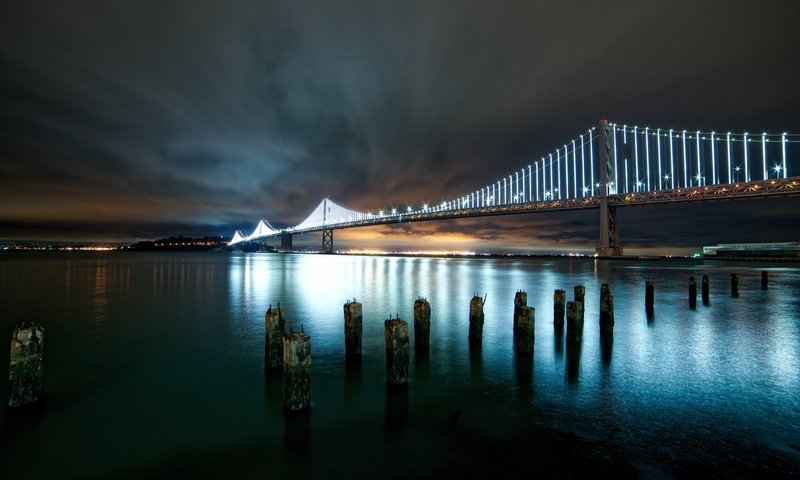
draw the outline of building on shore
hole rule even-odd
[[[738,259],[761,260],[789,260],[800,261],[800,242],[773,242],[769,243],[742,243],[720,244],[713,246],[703,246],[703,255],[705,259]]]

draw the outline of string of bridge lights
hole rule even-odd
[[[737,183],[788,177],[787,149],[800,141],[800,135],[784,132],[780,134],[693,131],[632,126],[611,123],[608,161],[614,165],[607,181],[607,194],[612,195]],[[245,236],[237,231],[232,243],[287,233],[296,233],[350,223],[398,219],[405,215],[414,215],[528,203],[558,201],[592,197],[602,193],[596,162],[600,160],[599,129],[595,126],[534,162],[468,194],[433,205],[426,203],[416,208],[410,205],[403,209],[394,208],[365,213],[346,208],[326,197],[306,219],[296,226],[277,230],[263,219],[251,235]]]

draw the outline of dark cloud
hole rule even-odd
[[[606,116],[625,123],[694,129],[800,131],[797,47],[800,43],[800,6],[793,0],[762,3],[740,2],[364,2],[30,1],[3,4],[0,34],[0,238],[42,236],[50,225],[54,234],[90,237],[168,235],[177,227],[220,234],[251,227],[264,216],[277,225],[297,224],[326,195],[348,206],[365,211],[405,204],[437,203],[484,184],[535,159]],[[593,241],[594,219],[571,224],[568,217],[548,215],[423,224],[387,231],[472,234],[478,243],[523,245],[531,239],[556,247]],[[639,234],[625,225],[624,240],[645,246],[694,245],[705,237],[665,227],[661,235]],[[725,210],[751,222],[741,228],[741,238],[774,237],[755,206]],[[720,211],[704,206],[708,233],[723,230]],[[787,208],[780,221],[798,220],[793,208]],[[672,215],[662,208],[653,215]]]

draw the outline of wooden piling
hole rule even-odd
[[[521,308],[520,312],[516,319],[516,323],[517,327],[514,338],[517,352],[526,355],[532,355],[534,349],[535,309],[527,306]]]
[[[654,309],[654,281],[651,279],[646,280],[645,297],[645,304],[646,312],[652,313]]]
[[[561,289],[556,289],[554,293],[554,324],[557,326],[563,326],[564,324],[565,309],[566,295],[565,290]]]
[[[608,335],[613,334],[614,324],[615,324],[613,303],[615,298],[611,294],[610,286],[607,284],[601,284],[600,311],[600,329],[601,335]]]
[[[485,298],[475,294],[470,302],[469,327],[469,337],[470,341],[479,341],[482,339],[482,335],[484,320],[484,314],[483,309]]]
[[[739,295],[739,282],[738,275],[734,273],[731,273],[731,296],[734,297],[738,297]]]
[[[703,275],[702,278],[701,291],[701,295],[702,301],[704,305],[708,305],[710,300],[709,289],[710,283],[708,275]]]
[[[768,288],[768,271],[762,269],[761,274],[761,289],[763,290],[767,290]]]
[[[566,340],[567,344],[576,344],[581,343],[584,324],[583,309],[584,304],[581,302],[573,301],[566,303],[567,318],[566,335]]]
[[[585,290],[585,286],[581,285],[574,286],[574,301],[579,302],[584,305],[584,307],[581,311],[581,316],[582,314],[581,320],[583,320],[583,316],[585,312]]]
[[[429,303],[425,298],[419,297],[414,304],[414,329],[415,351],[418,352],[426,351],[429,349],[430,339],[431,313],[431,308]]]
[[[15,327],[12,337],[10,348],[9,387],[9,407],[18,407],[34,403],[40,400],[43,390],[43,350],[44,328],[34,323],[27,328],[24,323]]]
[[[283,334],[283,374],[284,396],[284,407],[287,411],[294,412],[309,409],[310,405],[311,338],[301,331]]]
[[[347,359],[355,359],[360,357],[362,352],[362,332],[363,328],[362,309],[362,304],[353,299],[352,301],[348,301],[343,305],[344,315],[345,351]]]
[[[520,290],[515,293],[514,303],[513,326],[513,331],[516,333],[518,329],[517,320],[527,306],[527,292]]]
[[[274,369],[282,367],[283,357],[283,337],[285,325],[285,321],[279,303],[275,309],[270,305],[266,313],[265,318],[266,335],[265,342],[265,364],[267,369]]]
[[[690,308],[696,308],[697,285],[695,277],[690,277],[689,280],[689,298],[688,296]]]
[[[408,382],[409,354],[409,330],[407,322],[399,318],[393,319],[385,320],[385,327],[386,363],[387,385],[391,387],[400,386],[406,386]]]

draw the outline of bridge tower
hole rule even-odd
[[[292,233],[282,232],[280,236],[281,243],[280,250],[282,252],[293,252],[292,237]]]
[[[331,229],[325,228],[327,219],[327,214],[331,208],[328,205],[328,198],[326,197],[323,201],[323,219],[322,226],[323,224],[322,237],[322,253],[333,253],[333,230]]]
[[[608,203],[608,193],[616,194],[617,185],[613,184],[613,188],[609,188],[610,179],[614,178],[613,139],[612,141],[613,129],[606,118],[600,121],[598,139],[600,186],[601,190],[600,217],[600,240],[595,252],[600,256],[622,256],[622,248],[619,243],[619,236],[616,207]]]

